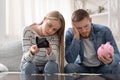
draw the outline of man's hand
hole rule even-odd
[[[112,63],[114,55],[110,54],[108,55],[110,56],[98,56],[98,59],[102,61],[104,64],[108,64]]]
[[[81,39],[80,38],[80,35],[78,30],[76,28],[74,24],[72,24],[72,26],[74,34],[74,38],[77,40]]]

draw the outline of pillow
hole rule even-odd
[[[7,66],[7,67],[9,70],[10,71],[20,71],[20,65],[22,54],[22,45],[21,41],[17,40],[12,40],[8,39],[10,40],[5,41],[2,45],[0,49],[0,63],[2,63]]]
[[[0,72],[7,72],[8,70],[8,69],[4,64],[0,63]]]

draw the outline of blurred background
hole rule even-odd
[[[10,70],[15,71],[13,70],[18,70],[22,53],[21,48],[22,34],[24,27],[29,25],[33,23],[39,23],[43,18],[49,11],[56,10],[60,11],[63,15],[65,19],[66,23],[66,27],[65,32],[67,29],[67,28],[71,27],[71,15],[74,10],[81,8],[86,9],[92,18],[92,20],[95,24],[96,23],[102,24],[107,26],[111,29],[117,43],[118,47],[120,46],[120,15],[119,17],[120,11],[120,0],[0,0],[0,48],[0,63],[4,63],[9,69]],[[15,63],[16,65],[13,64],[13,61],[19,61]],[[8,59],[7,62],[4,60]]]
[[[9,36],[13,37],[14,36],[21,37],[23,28],[28,25],[33,24],[31,23],[37,22],[37,23],[41,21],[45,15],[47,13],[52,10],[57,10],[61,12],[65,18],[66,22],[66,29],[69,27],[71,27],[71,15],[73,11],[79,8],[83,8],[87,10],[90,14],[93,19],[93,22],[98,23],[105,25],[106,25],[111,28],[116,39],[116,40],[120,40],[120,38],[118,34],[120,34],[120,26],[119,28],[120,22],[120,15],[119,17],[120,11],[120,0],[84,0],[0,0],[0,36],[2,37]]]

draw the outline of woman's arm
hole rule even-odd
[[[54,35],[54,37],[53,35],[49,41],[50,46],[51,50],[51,51],[48,55],[47,53],[48,59],[49,60],[56,60],[59,54],[59,40],[57,35]]]
[[[31,30],[30,30],[26,28],[25,27],[23,34],[22,47],[23,53],[22,62],[31,61],[33,58],[34,57],[31,52],[30,49],[33,44],[32,43],[32,37],[33,39],[32,35]]]

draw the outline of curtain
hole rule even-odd
[[[6,22],[7,24],[5,30],[6,28],[6,35],[11,38],[16,39],[16,37],[20,39],[22,39],[22,35],[24,27],[33,24],[31,23],[36,23],[40,22],[43,18],[48,12],[53,10],[57,10],[61,13],[62,13],[65,19],[66,23],[66,27],[65,29],[69,28],[71,25],[71,12],[72,14],[71,10],[72,6],[71,8],[71,0],[6,0]],[[65,55],[64,54],[60,54],[62,55],[59,55],[58,60],[59,60],[60,68],[61,72],[63,72],[64,66],[64,58],[61,57]]]
[[[109,20],[110,24],[109,22],[110,26],[110,27],[116,40],[119,41],[120,41],[120,35],[119,37],[120,31],[120,15],[119,17],[120,11],[120,7],[119,3],[120,5],[120,0],[113,0],[115,1],[111,0],[109,1],[110,3],[109,2],[110,6],[109,10],[110,8],[110,13],[109,18],[110,16],[110,22]]]
[[[49,11],[56,10],[60,11],[63,15],[66,21],[66,28],[70,27],[71,25],[71,19],[70,21],[71,15],[71,0],[6,0],[6,25],[7,23],[6,28],[6,34],[9,36],[20,36],[18,37],[22,36],[22,32],[24,27],[36,22],[36,23],[40,22],[43,18]]]

